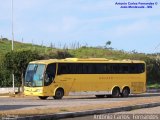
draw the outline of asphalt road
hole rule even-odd
[[[20,109],[20,110],[36,108],[48,108],[52,107],[53,108],[70,107],[78,106],[95,105],[100,103],[104,104],[108,104],[112,102],[112,103],[120,101],[129,101],[135,99],[135,100],[138,99],[145,98],[145,97],[160,96],[160,94],[151,94],[147,93],[149,94],[135,95],[131,95],[130,97],[126,98],[97,98],[94,96],[73,96],[75,97],[69,96],[65,97],[61,100],[55,100],[51,97],[46,100],[41,100],[37,97],[26,97],[22,98],[6,97],[0,97],[0,111],[7,110],[11,110]]]

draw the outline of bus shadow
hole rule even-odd
[[[52,100],[56,101],[60,101],[63,100],[61,101],[66,100],[83,100],[87,99],[85,100],[89,99],[93,99],[91,100],[98,99],[107,99],[105,100],[109,99],[107,100],[115,99],[119,99],[130,98],[145,97],[155,97],[153,96],[157,97],[155,96],[160,96],[160,93],[145,93],[143,94],[132,94],[128,96],[130,97],[120,97],[122,96],[115,98],[114,98],[110,95],[106,95],[105,97],[101,98],[97,98],[97,97],[93,95],[94,96],[64,96],[64,98],[56,100],[53,99],[53,97],[49,97],[48,99],[44,100],[44,101],[48,100],[46,101],[54,101]],[[42,100],[38,98],[35,100],[40,100],[40,101]]]
[[[112,95],[107,96],[106,94],[106,96],[102,98],[98,98],[95,96],[87,96],[83,97],[85,96],[81,97],[82,96],[74,97],[68,97],[63,99],[67,99],[70,100],[75,99],[73,100],[78,99],[76,100],[81,99],[108,99],[106,98],[110,99],[108,98],[116,99],[111,96]],[[143,94],[134,94],[128,95],[130,96],[125,98],[129,98],[143,97],[155,97],[153,96],[157,97],[155,96],[160,96],[160,93],[147,93]],[[117,99],[123,98],[125,97],[119,97]]]

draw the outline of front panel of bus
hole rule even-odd
[[[47,65],[48,64],[42,64],[30,63],[27,68],[25,76],[24,89],[24,93],[25,95],[40,96],[48,96],[49,94],[45,88],[46,88],[51,85],[52,82],[54,81],[56,73],[56,63],[52,63]]]

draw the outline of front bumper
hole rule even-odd
[[[24,87],[24,95],[31,96],[43,96],[43,88],[41,87]]]

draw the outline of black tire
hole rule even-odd
[[[106,96],[104,95],[95,95],[97,99],[98,98],[104,98]]]
[[[55,93],[55,96],[52,97],[55,99],[62,99],[62,98],[64,95],[64,91],[61,89],[57,89]]]
[[[47,96],[40,96],[39,97],[41,100],[45,100],[49,97]]]
[[[107,98],[111,98],[113,96],[111,95],[107,95],[106,94]]]
[[[128,97],[130,93],[130,91],[128,87],[127,87],[123,89],[121,95],[123,97]]]
[[[120,96],[120,91],[118,87],[115,87],[112,92],[112,97],[115,98],[116,98]]]

